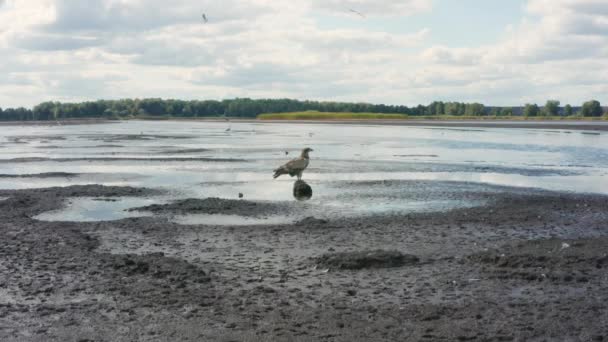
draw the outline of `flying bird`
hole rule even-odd
[[[365,18],[365,15],[362,13],[353,9],[349,9],[349,11],[358,15],[362,17],[363,18]]]
[[[301,180],[303,171],[306,169],[309,163],[309,152],[314,151],[310,148],[306,148],[302,150],[300,157],[294,159],[274,170],[274,174],[273,179],[285,174],[288,174],[292,177],[297,176],[298,180]]]
[[[206,23],[208,22],[208,20],[206,16],[207,15],[203,13],[202,16],[203,21]]]

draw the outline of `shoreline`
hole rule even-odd
[[[363,125],[386,126],[425,127],[486,128],[544,129],[597,131],[604,132],[608,131],[608,121],[602,120],[562,120],[558,121],[546,120],[464,120],[420,120],[414,119],[392,120],[363,119],[341,120],[269,120],[228,118],[231,123],[258,123],[281,124],[316,124],[339,125]],[[173,118],[169,119],[144,119],[110,120],[102,119],[54,121],[14,121],[0,122],[0,126],[51,126],[119,123],[125,121],[190,122],[227,122],[225,118]]]

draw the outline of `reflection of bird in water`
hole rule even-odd
[[[349,11],[358,15],[362,17],[363,18],[365,18],[365,15],[360,12],[353,9],[349,9]]]
[[[231,131],[231,123],[229,119],[227,118],[224,120],[229,123],[229,127],[224,131],[229,132]]]
[[[306,169],[309,163],[309,152],[314,151],[310,148],[305,148],[301,153],[300,157],[294,159],[274,170],[273,178],[276,178],[280,176],[288,173],[291,177],[296,176],[298,177],[298,180],[301,180],[303,171]]]
[[[208,20],[205,13],[202,14],[202,18],[205,24],[206,22],[207,24]]]

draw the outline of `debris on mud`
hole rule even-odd
[[[357,270],[369,268],[389,268],[415,264],[419,262],[419,258],[417,256],[406,254],[397,251],[375,250],[373,251],[347,252],[337,253],[327,253],[315,259],[318,266],[327,267],[337,269]]]

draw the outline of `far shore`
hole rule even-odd
[[[608,121],[586,121],[582,120],[578,121],[522,121],[494,120],[490,121],[480,120],[417,120],[413,119],[401,120],[358,120],[353,120],[248,120],[253,122],[276,123],[288,123],[292,124],[296,123],[315,124],[339,124],[362,125],[377,125],[427,127],[453,127],[462,128],[466,127],[473,128],[515,128],[538,129],[577,130],[608,131]]]
[[[73,125],[101,124],[121,122],[119,120],[113,120],[101,118],[92,118],[90,119],[81,119],[53,120],[27,121],[0,121],[0,126],[50,126]]]
[[[433,120],[417,119],[334,119],[312,120],[290,120],[286,119],[274,120],[261,120],[257,119],[208,117],[210,118],[183,118],[135,119],[129,120],[154,121],[199,122],[224,122],[228,120],[234,123],[259,123],[282,124],[306,124],[357,125],[376,125],[422,127],[443,127],[466,128],[512,128],[535,129],[574,130],[599,131],[608,131],[608,121],[598,120],[504,120],[445,120],[437,119]],[[121,120],[97,119],[73,119],[69,120],[49,121],[0,121],[0,126],[49,126],[72,125],[100,124],[121,122]]]

